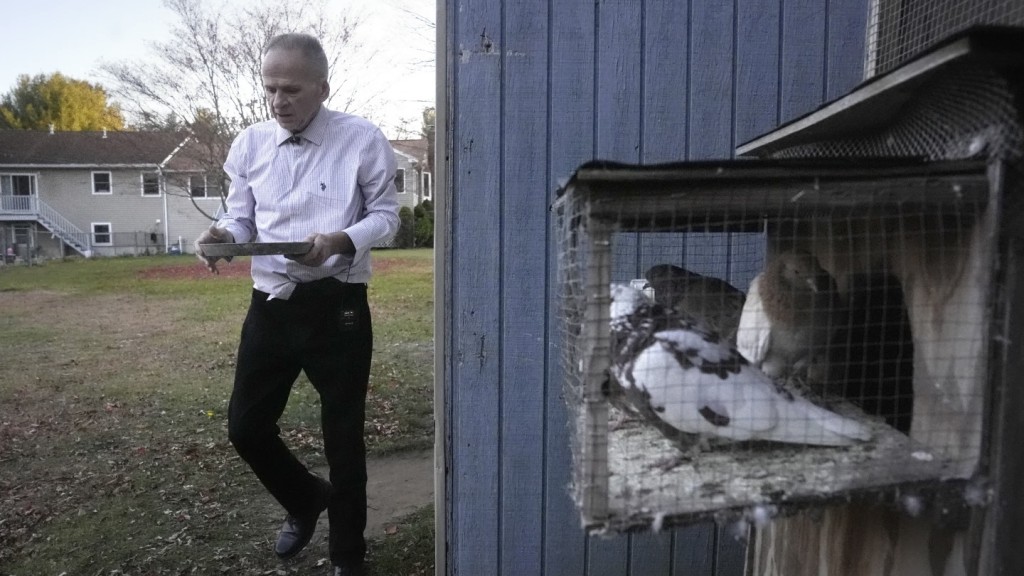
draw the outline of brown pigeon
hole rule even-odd
[[[841,314],[840,302],[834,279],[819,264],[814,256],[805,252],[784,252],[772,259],[750,285],[737,332],[737,349],[752,363],[773,378],[799,376],[823,385],[820,380],[827,376],[827,364],[828,347],[831,337],[841,322],[837,315]]]

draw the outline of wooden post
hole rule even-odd
[[[609,368],[609,329],[610,315],[608,298],[612,264],[611,247],[611,234],[607,225],[595,220],[587,220],[587,231],[590,241],[590,263],[587,268],[586,291],[586,309],[582,334],[584,368],[581,452],[582,463],[581,488],[582,505],[587,523],[607,519],[609,513],[608,423],[609,413],[608,401],[603,392]]]
[[[36,237],[37,231],[37,224],[33,223],[29,224],[28,245],[28,249],[27,260],[30,265],[34,264],[36,259],[36,249],[37,241]]]
[[[1021,546],[1021,536],[1024,532],[1024,458],[1020,449],[1024,442],[1024,428],[1021,424],[1021,415],[1024,408],[1024,386],[1021,381],[1024,370],[1024,232],[1021,226],[1021,215],[1010,213],[1003,219],[1003,250],[1004,258],[1002,285],[1005,306],[1001,308],[994,356],[1002,366],[993,373],[996,379],[994,395],[995,405],[991,413],[991,458],[989,467],[992,495],[980,530],[982,534],[979,545],[979,575],[1012,576],[1024,574],[1024,550]],[[992,182],[1008,192],[1014,202],[1006,202],[1011,205],[1021,200],[1013,197],[1024,193],[1024,178],[1000,163],[994,163],[990,172]]]

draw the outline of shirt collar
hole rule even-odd
[[[326,130],[326,118],[327,114],[323,114],[325,106],[321,105],[314,117],[306,128],[299,133],[300,137],[318,146],[322,144]],[[278,125],[275,132],[276,138],[276,142],[278,146],[284,145],[293,135],[289,130],[285,129]]]

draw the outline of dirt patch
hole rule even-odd
[[[396,520],[432,503],[434,492],[434,464],[432,450],[417,453],[401,454],[368,460],[368,511],[367,536],[374,539],[392,529]]]
[[[213,275],[197,259],[186,263],[151,267],[137,273],[140,278],[148,280],[181,280],[207,278]],[[249,258],[235,259],[229,263],[222,261],[218,262],[219,275],[228,278],[249,277],[251,273],[250,262]],[[396,266],[396,260],[380,258],[372,260],[372,269],[374,273],[384,273]]]
[[[15,316],[31,316],[33,325],[49,327],[65,327],[65,335],[70,331],[94,333],[106,341],[139,338],[167,332],[172,326],[177,313],[163,301],[149,301],[146,297],[133,294],[109,294],[81,297],[40,290],[31,291],[0,292],[0,314]]]
[[[174,280],[207,278],[213,275],[197,259],[186,264],[178,264],[152,267],[141,271],[137,274],[141,279],[152,280]],[[230,263],[218,262],[219,275],[228,278],[246,277],[250,276],[250,264],[249,259],[237,260]]]
[[[368,501],[366,537],[372,539],[392,534],[398,527],[398,520],[432,503],[434,491],[433,476],[433,452],[428,450],[377,457],[367,459],[367,495]],[[318,545],[327,546],[328,522],[326,513],[320,519],[316,536]],[[269,513],[271,518],[283,513],[268,495],[267,500],[272,509]],[[328,468],[322,467],[313,470],[324,477],[328,476]]]

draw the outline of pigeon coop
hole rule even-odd
[[[709,519],[754,523],[805,508],[859,500],[915,506],[943,502],[942,510],[986,505],[997,451],[993,436],[1019,434],[1006,424],[1021,401],[1008,375],[1024,361],[1010,353],[1011,306],[1021,272],[1013,254],[1020,249],[1022,178],[1021,84],[1024,77],[1024,36],[1015,28],[987,28],[956,36],[820,109],[740,148],[746,159],[643,166],[593,162],[581,166],[562,187],[556,205],[565,389],[573,422],[574,491],[585,527],[594,532],[652,528]],[[764,433],[737,439],[717,432],[742,423],[710,401],[744,385],[724,376],[706,379],[685,401],[709,432],[682,432],[666,420],[672,393],[650,392],[650,386],[678,386],[672,379],[694,367],[665,344],[680,317],[713,333],[718,350],[739,351],[770,395],[800,397],[831,419],[856,423],[861,432],[845,441],[815,443],[809,432],[789,439]],[[767,314],[770,300],[796,317],[812,309],[813,335],[805,353],[771,368],[743,349],[750,333],[767,334],[774,350],[785,346],[786,311]],[[768,283],[768,264],[795,252],[815,262],[824,281],[811,288],[829,297],[805,301],[784,293],[791,284]],[[642,317],[613,330],[612,286],[630,286],[644,296],[645,313],[663,315],[642,328]],[[752,406],[751,413],[781,426],[803,426],[780,408]],[[658,267],[710,277],[683,285],[657,278]],[[637,393],[648,410],[620,408],[623,391]],[[676,366],[677,371],[638,376],[639,369],[660,364]],[[622,348],[632,329],[641,345]],[[718,286],[704,296],[681,293]],[[740,299],[723,308],[726,291]]]

